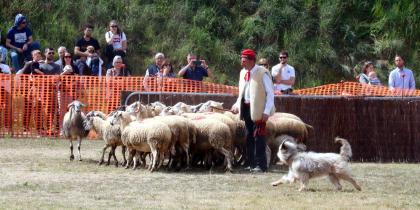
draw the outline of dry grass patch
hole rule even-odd
[[[97,166],[103,141],[84,141],[82,145],[82,162],[77,161],[69,162],[69,150],[67,141],[47,139],[1,139],[0,144],[0,209],[119,209],[123,208],[132,209],[289,209],[414,209],[420,209],[419,195],[420,187],[417,177],[420,172],[419,164],[386,164],[356,163],[352,165],[355,177],[362,187],[363,191],[358,193],[349,183],[344,183],[342,192],[333,191],[334,187],[325,179],[310,180],[309,190],[305,192],[297,192],[298,184],[271,187],[270,182],[276,180],[286,172],[277,167],[267,174],[250,174],[242,170],[237,170],[232,175],[219,172],[211,173],[207,171],[196,169],[192,171],[178,173],[161,170],[155,173],[150,173],[143,169],[133,171],[111,166]]]

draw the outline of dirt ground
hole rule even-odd
[[[298,184],[284,185],[276,187],[270,186],[270,182],[279,179],[286,171],[277,166],[264,174],[252,174],[242,169],[236,169],[233,174],[216,171],[211,172],[200,169],[184,172],[170,172],[163,170],[151,173],[143,169],[135,170],[97,165],[103,141],[85,140],[82,145],[82,161],[69,162],[69,141],[49,139],[0,139],[0,209],[189,209],[420,209],[419,193],[420,187],[417,177],[420,172],[420,164],[395,164],[353,163],[353,174],[363,189],[360,193],[348,183],[343,183],[343,191],[339,192],[325,178],[310,180],[308,191],[298,192]],[[121,159],[119,148],[117,157]]]

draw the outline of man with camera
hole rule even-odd
[[[212,77],[212,73],[207,64],[205,60],[201,60],[196,58],[198,57],[194,54],[190,53],[187,55],[187,59],[188,65],[187,65],[181,69],[178,73],[179,76],[184,78],[185,79],[193,80],[198,81],[202,81],[204,77]]]

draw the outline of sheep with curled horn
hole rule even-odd
[[[75,139],[79,140],[78,141],[78,160],[80,161],[82,160],[80,151],[81,143],[82,139],[86,137],[90,131],[85,128],[86,118],[85,114],[81,111],[81,108],[87,106],[82,103],[78,100],[74,101],[68,105],[68,112],[64,115],[62,131],[64,137],[70,140],[70,161],[74,160],[73,147],[73,143],[71,142]]]

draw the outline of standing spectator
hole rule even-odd
[[[415,85],[416,87],[414,76],[412,70],[409,69],[405,67],[405,62],[402,56],[400,55],[396,55],[394,60],[396,67],[395,69],[390,72],[389,77],[389,88],[393,89],[397,88],[402,89],[415,89]]]
[[[249,165],[249,169],[254,172],[261,172],[267,170],[266,149],[266,135],[265,126],[269,116],[273,114],[275,110],[274,103],[274,93],[272,79],[268,70],[256,64],[256,56],[254,51],[250,49],[244,49],[241,54],[241,62],[242,68],[239,79],[239,94],[236,102],[232,108],[232,112],[236,113],[240,112],[240,118],[245,121],[247,140],[247,154]]]
[[[157,77],[159,72],[161,72],[161,71],[165,57],[163,53],[158,52],[154,57],[154,63],[150,64],[147,68],[143,82],[143,85],[145,89],[145,91],[152,91],[152,89],[150,87],[150,83],[152,83],[157,80],[150,78],[155,78]]]
[[[131,76],[131,72],[126,68],[124,63],[122,57],[117,55],[117,56],[114,57],[113,62],[112,61],[113,68],[107,70],[106,76],[108,77],[121,76]]]
[[[363,65],[362,73],[357,77],[359,77],[358,79],[360,83],[365,84],[369,84],[369,76],[368,78],[369,73],[373,71],[374,70],[374,66],[372,62],[368,61]]]
[[[108,59],[108,63],[112,63],[110,62],[114,60],[112,59],[117,55],[121,56],[123,58],[125,57],[127,48],[127,39],[125,34],[121,29],[118,24],[119,23],[115,20],[111,20],[109,24],[109,30],[110,31],[106,32],[105,37],[107,45],[105,49],[105,55],[106,55]]]
[[[87,58],[92,56],[93,58],[94,54],[88,52],[87,49],[88,46],[92,46],[94,47],[94,51],[99,55],[100,55],[100,46],[97,40],[92,37],[92,33],[94,28],[92,25],[88,24],[84,26],[84,36],[76,42],[75,48],[74,49],[74,53],[77,58],[76,63],[79,69],[80,75],[93,75],[90,68],[88,66],[86,62]],[[92,63],[95,65],[99,65],[100,60],[96,58],[97,59],[92,59]]]
[[[280,91],[284,94],[288,94],[292,92],[293,90],[292,88],[295,82],[295,68],[287,64],[288,60],[288,52],[283,50],[279,54],[279,59],[280,63],[272,67],[272,72],[271,72],[274,79],[274,87],[275,91]]]
[[[191,53],[187,54],[187,59],[188,65],[187,65],[181,69],[178,73],[179,76],[184,78],[185,79],[193,80],[198,81],[202,81],[204,77],[212,77],[212,72],[207,65],[205,60],[199,60],[195,54]]]
[[[64,66],[62,62],[64,58],[64,55],[67,51],[66,47],[62,46],[60,46],[57,51],[59,57],[58,58],[58,59],[54,62],[60,66],[61,70],[63,70]]]
[[[10,28],[7,34],[6,42],[6,46],[12,51],[10,52],[13,68],[17,71],[22,67],[25,60],[31,60],[31,52],[36,49],[40,49],[40,46],[38,42],[33,41],[32,32],[27,26],[27,22],[26,18],[22,14],[18,14],[15,18],[14,27]]]
[[[262,66],[268,70],[269,70],[269,64],[267,59],[265,58],[260,58],[258,64],[258,65]]]

